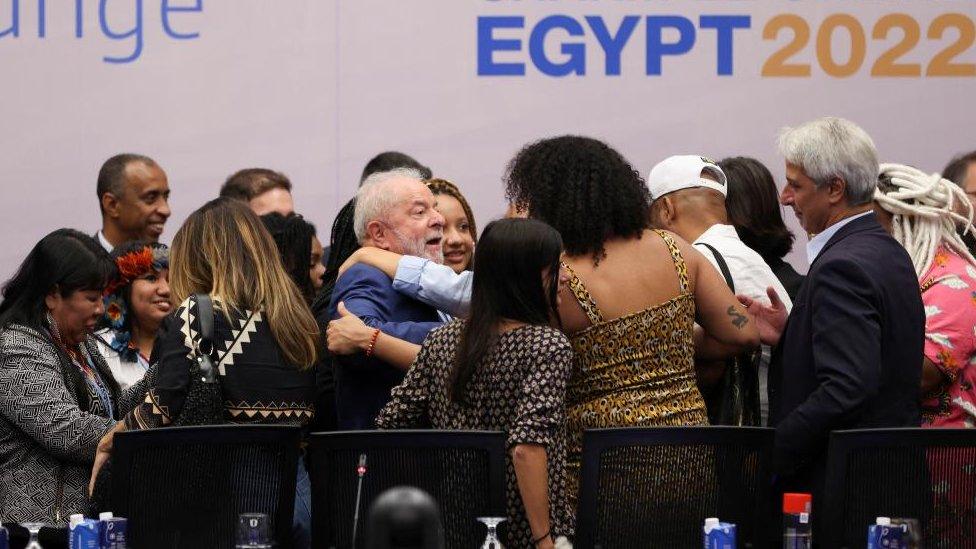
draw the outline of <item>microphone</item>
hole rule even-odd
[[[356,473],[358,477],[356,498],[353,523],[352,536],[352,546],[356,547],[358,529],[358,525],[361,505],[361,500],[363,481],[367,471],[367,458],[365,453],[361,453],[359,457]]]

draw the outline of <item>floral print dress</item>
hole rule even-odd
[[[954,252],[943,247],[938,250],[932,266],[920,279],[926,318],[924,355],[946,376],[944,382],[935,390],[922,398],[923,427],[976,428],[976,267]]]

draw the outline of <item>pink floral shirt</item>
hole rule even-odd
[[[976,267],[952,251],[942,247],[937,253],[932,268],[920,278],[926,318],[924,355],[945,374],[945,382],[922,401],[923,427],[976,427]]]

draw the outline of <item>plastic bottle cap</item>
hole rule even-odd
[[[69,520],[69,529],[73,529],[77,525],[81,523],[84,519],[84,515],[79,513],[80,514],[74,514],[70,515]]]
[[[717,526],[720,524],[720,520],[717,518],[706,518],[704,523],[706,527],[709,526]]]
[[[783,513],[788,514],[810,513],[812,498],[811,494],[805,493],[784,493],[783,498]]]
[[[100,513],[99,514],[99,520],[105,520],[113,518],[113,513],[111,512],[102,512]]]
[[[881,526],[890,526],[891,524],[891,519],[888,517],[877,517],[876,520],[876,525]]]

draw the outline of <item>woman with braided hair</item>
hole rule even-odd
[[[322,289],[325,266],[322,264],[323,248],[317,236],[315,226],[304,219],[300,214],[292,213],[285,215],[275,212],[260,216],[261,220],[273,238],[286,271],[298,287],[307,303],[311,304],[318,290]]]
[[[338,212],[333,222],[330,235],[330,247],[322,286],[311,305],[312,310],[323,333],[330,319],[328,310],[339,273],[339,267],[360,247],[353,228],[353,217],[355,209],[355,199],[350,199]],[[316,413],[311,426],[311,431],[335,431],[337,424],[337,416],[335,400],[335,379],[332,355],[324,351],[315,369],[316,391],[315,405]]]
[[[909,253],[917,273],[925,309],[926,318],[922,389],[923,427],[976,427],[976,269],[976,260],[966,247],[957,229],[964,234],[973,231],[973,208],[962,189],[938,174],[928,175],[915,168],[897,164],[882,164],[878,187],[875,193],[875,208],[879,221]]]

